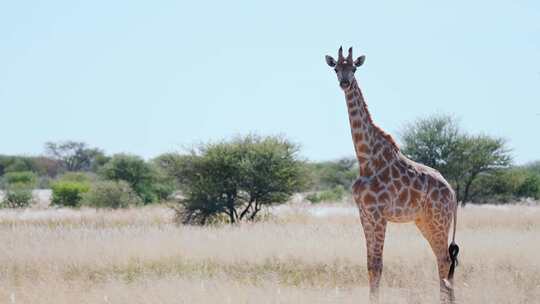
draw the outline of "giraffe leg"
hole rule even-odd
[[[445,221],[445,223],[438,223],[431,219],[426,220],[422,219],[415,222],[415,223],[424,237],[427,239],[435,255],[437,262],[439,275],[441,303],[454,303],[455,301],[453,285],[453,281],[448,279],[448,275],[451,263],[451,262],[448,250],[448,243],[449,225],[449,221]]]
[[[383,263],[383,251],[386,227],[387,222],[383,218],[364,215],[361,215],[361,220],[363,227],[366,241],[367,257],[367,264],[368,276],[370,287],[370,303],[379,303],[379,287],[382,273]]]

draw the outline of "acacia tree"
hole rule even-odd
[[[436,115],[425,118],[422,118],[406,125],[400,135],[403,145],[402,150],[407,156],[416,161],[438,170],[446,176],[452,176],[456,170],[457,159],[460,155],[460,145],[459,143],[462,139],[457,123],[453,117],[446,115]]]
[[[259,212],[266,206],[282,203],[288,200],[292,194],[302,189],[305,184],[305,178],[303,162],[299,160],[297,155],[298,147],[285,139],[278,137],[267,137],[248,136],[236,138],[228,142],[204,144],[191,151],[186,155],[170,154],[162,156],[158,162],[168,168],[169,173],[177,178],[185,198],[180,201],[178,211],[179,217],[183,223],[205,224],[208,220],[221,214],[225,215],[230,223],[248,220],[254,220]]]
[[[89,148],[86,143],[82,142],[68,141],[63,142],[49,142],[45,143],[45,148],[46,154],[59,161],[65,171],[89,171],[95,166],[96,162],[99,162],[104,156],[103,152],[96,148]]]
[[[469,200],[471,187],[480,174],[488,174],[497,169],[509,167],[511,160],[505,139],[491,137],[486,135],[469,135],[461,131],[455,119],[447,115],[436,115],[425,118],[421,118],[406,126],[401,134],[403,145],[402,152],[414,160],[439,170],[453,185],[456,191],[458,201],[464,204]]]
[[[466,135],[460,140],[458,149],[459,153],[455,160],[454,176],[454,182],[457,186],[458,198],[465,204],[469,199],[471,186],[480,174],[488,174],[498,169],[507,168],[511,162],[511,158],[509,154],[509,150],[506,146],[506,140],[499,138],[495,138],[485,135],[470,136]]]

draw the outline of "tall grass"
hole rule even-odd
[[[354,207],[333,206],[325,209],[318,206],[317,213],[311,207],[293,208],[278,212],[267,221],[236,226],[193,227],[172,225],[173,213],[164,208],[146,208],[110,211],[80,210],[0,211],[0,303],[284,303],[362,303],[367,301],[367,279],[363,233]],[[456,272],[456,295],[462,303],[536,303],[540,297],[540,208],[523,206],[499,207],[479,207],[471,206],[459,211],[457,240],[461,248],[461,263]],[[427,243],[412,224],[390,224],[385,247],[382,291],[384,303],[433,303],[438,301],[438,286],[435,261]],[[320,210],[334,210],[324,215]]]

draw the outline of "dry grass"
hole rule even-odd
[[[367,283],[363,235],[355,209],[350,206],[330,206],[319,208],[301,207],[280,208],[272,220],[238,226],[193,227],[172,225],[172,213],[164,208],[148,208],[116,211],[60,210],[0,211],[0,303],[312,303],[364,303],[367,299]],[[462,250],[456,276],[456,294],[461,303],[538,303],[540,296],[540,207],[514,206],[503,208],[470,206],[460,211],[457,238]],[[439,299],[434,257],[415,227],[409,224],[390,224],[387,236],[382,292],[385,303],[435,303]]]

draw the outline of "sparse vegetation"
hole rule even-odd
[[[337,204],[312,207],[284,205],[272,220],[231,226],[227,225],[202,227],[177,225],[172,223],[173,211],[163,207],[149,207],[119,210],[95,210],[83,209],[60,213],[47,210],[32,211],[31,217],[9,210],[0,211],[0,241],[3,245],[0,250],[0,302],[31,303],[54,304],[77,303],[227,303],[230,298],[232,303],[367,303],[368,286],[364,240],[356,208],[349,205]],[[540,208],[510,205],[498,208],[494,206],[479,207],[471,205],[460,210],[457,236],[462,250],[460,264],[456,272],[456,296],[460,303],[526,304],[535,303],[540,296],[540,259],[537,238],[540,232]],[[389,224],[385,246],[382,288],[382,303],[437,303],[439,298],[435,258],[428,244],[412,224]],[[338,208],[340,212],[314,216],[311,211]]]
[[[0,303],[177,303],[256,302],[263,298],[275,303],[362,302],[367,298],[367,277],[363,236],[356,209],[350,205],[350,187],[358,171],[354,158],[308,164],[299,159],[297,146],[283,138],[247,136],[224,142],[205,144],[187,154],[167,153],[149,161],[133,155],[119,154],[110,157],[83,144],[65,159],[55,155],[33,157],[0,156],[0,182],[4,190],[0,213],[0,267]],[[457,298],[464,303],[532,303],[539,298],[540,270],[537,252],[536,237],[540,231],[540,207],[508,205],[501,208],[490,205],[484,207],[472,206],[459,210],[458,239],[463,250],[456,278]],[[534,199],[540,198],[540,173],[538,163],[511,167],[504,141],[484,136],[454,134],[453,120],[428,121],[427,128],[416,129],[404,151],[441,170],[458,187],[462,196],[475,203],[508,203],[528,197]],[[435,261],[427,243],[411,224],[389,226],[383,277],[383,303],[432,303],[439,299]],[[16,209],[29,207],[33,201],[31,189],[50,183],[53,189],[52,203],[62,210]],[[181,190],[176,197],[181,199],[176,208],[141,206],[145,203],[167,201],[175,190]],[[309,191],[308,202],[271,208],[285,202],[297,191]],[[239,225],[208,225],[204,227],[178,225],[177,217],[181,222],[202,224],[234,222]],[[335,214],[325,214],[326,210],[340,210]]]
[[[263,205],[282,202],[294,191],[308,191],[307,200],[314,203],[326,201],[347,201],[350,196],[350,188],[358,173],[357,161],[353,158],[344,158],[332,161],[295,163],[293,171],[288,172],[272,165],[290,163],[287,157],[279,160],[267,146],[264,151],[254,144],[241,147],[239,139],[213,145],[214,151],[221,151],[206,157],[206,147],[210,150],[211,144],[198,146],[199,150],[184,154],[166,153],[148,161],[138,156],[128,154],[106,155],[101,149],[89,147],[86,143],[71,141],[46,143],[44,156],[12,156],[0,155],[0,189],[5,189],[17,178],[29,188],[51,188],[57,181],[83,183],[90,188],[93,184],[103,181],[126,181],[144,204],[172,201],[174,194],[185,199],[176,209],[195,222],[203,223],[215,214],[222,213],[232,222],[256,217]],[[402,130],[402,151],[411,158],[439,170],[451,183],[457,191],[459,200],[474,203],[507,203],[528,198],[535,199],[540,198],[540,164],[535,162],[522,166],[512,166],[509,150],[505,140],[484,135],[471,135],[462,131],[456,119],[446,115],[434,115],[414,121]],[[211,158],[222,163],[211,164],[221,173],[219,180],[197,180],[192,174],[197,167]],[[294,175],[298,184],[290,190],[278,189],[283,172]],[[288,148],[298,161],[298,147],[292,145]],[[261,141],[278,139],[247,136],[242,140],[253,139]],[[225,144],[236,142],[236,148],[224,148]],[[265,197],[269,191],[280,194],[275,197]],[[269,174],[264,174],[266,165],[272,167]],[[279,138],[284,145],[291,144],[284,138]],[[107,206],[108,201],[96,205]],[[228,190],[220,192],[218,188]]]

